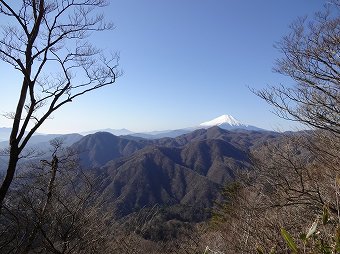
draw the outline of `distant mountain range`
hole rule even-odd
[[[149,140],[153,140],[159,144],[160,141],[155,141],[164,138],[175,138],[185,134],[188,134],[199,129],[205,129],[216,126],[226,130],[263,130],[256,127],[243,124],[230,115],[223,115],[212,120],[200,124],[196,126],[182,129],[161,131],[156,131],[144,133],[135,133],[126,129],[103,129],[98,132],[103,132],[110,133],[116,136],[124,137],[124,139],[120,139],[122,151],[116,147],[117,152],[110,151],[112,157],[111,159],[122,156],[126,156],[138,150],[146,145],[155,144]],[[49,141],[58,137],[64,139],[64,146],[69,146],[78,141],[84,136],[96,133],[97,129],[92,131],[84,132],[77,134],[78,133],[70,134],[43,134],[37,133],[33,135],[28,144],[26,149],[30,149],[32,148],[38,151],[48,152],[50,146]],[[0,149],[8,148],[9,143],[9,136],[12,129],[4,127],[0,129]],[[83,160],[89,162],[89,166],[98,166],[101,159],[95,160],[91,160],[91,156],[95,156],[97,154],[88,154],[88,156],[83,156]],[[0,161],[0,172],[6,169],[6,162],[8,158],[3,156]],[[100,154],[101,157],[105,157],[106,152],[107,154],[106,148],[100,149],[99,146],[95,153]],[[85,150],[92,150],[92,144],[88,140],[89,144],[83,144]],[[108,139],[118,139],[112,136]],[[122,148],[125,144],[126,147]]]
[[[63,145],[66,146],[70,146],[74,143],[81,139],[83,136],[79,134],[75,133],[73,134],[39,134],[32,136],[27,146],[31,148],[35,147],[41,150],[44,150],[50,146],[49,142],[53,139],[58,138],[62,139],[63,141]],[[8,147],[9,143],[9,141],[7,140],[5,141],[0,142],[0,148],[4,148]]]
[[[215,126],[217,126],[223,129],[230,130],[242,129],[247,130],[264,130],[257,127],[241,123],[232,116],[228,115],[223,115],[214,119],[200,124],[196,126],[173,130],[155,131],[150,132],[136,133],[131,131],[127,129],[113,129],[109,128],[89,131],[78,133],[82,136],[84,136],[98,132],[107,132],[112,134],[116,136],[130,136],[139,137],[147,139],[157,139],[165,137],[171,137],[173,138],[181,135],[186,134],[198,129],[206,129]],[[0,129],[0,147],[3,146],[4,142],[1,146],[2,141],[8,141],[11,129],[4,127]],[[33,136],[38,136],[40,140],[44,139],[44,141],[63,135],[61,134],[42,134],[38,133]],[[31,143],[36,143],[35,141],[31,141]]]
[[[0,142],[3,141],[7,141],[9,138],[11,132],[11,128],[1,127],[0,128]]]

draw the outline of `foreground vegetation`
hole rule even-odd
[[[290,34],[284,37],[277,47],[285,56],[278,60],[275,69],[278,73],[291,77],[296,83],[295,87],[275,86],[255,93],[273,106],[279,116],[306,124],[311,127],[311,131],[292,133],[288,133],[284,139],[263,146],[252,152],[253,171],[241,177],[237,185],[225,189],[226,201],[216,209],[214,220],[226,246],[222,250],[226,253],[314,253],[339,253],[339,237],[340,218],[339,213],[340,127],[340,32],[340,10],[339,1],[333,1],[324,11],[315,14],[314,20],[299,19],[292,24]]]

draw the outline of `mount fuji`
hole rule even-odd
[[[233,116],[229,115],[222,115],[218,117],[209,121],[201,123],[200,125],[195,128],[202,128],[206,129],[215,126],[217,126],[223,129],[230,130],[240,129],[249,130],[263,130],[263,129],[253,126],[241,123],[240,121],[236,120]]]
[[[173,130],[161,131],[156,131],[144,133],[138,133],[128,134],[131,136],[140,137],[148,139],[157,139],[167,137],[171,137],[173,138],[185,134],[189,133],[195,130],[202,129],[208,129],[212,127],[216,126],[222,129],[229,130],[237,130],[260,131],[266,131],[262,129],[255,126],[244,124],[234,118],[233,116],[225,114],[206,122],[204,122],[196,126]]]

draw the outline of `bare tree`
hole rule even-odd
[[[87,40],[91,33],[113,29],[112,24],[105,22],[102,14],[98,13],[98,9],[107,6],[107,0],[24,0],[17,2],[0,0],[0,15],[8,19],[7,25],[1,25],[2,35],[0,39],[0,59],[16,69],[23,79],[16,109],[5,116],[13,120],[13,124],[9,142],[9,161],[6,175],[0,188],[0,209],[13,179],[18,161],[23,150],[31,137],[52,113],[75,98],[91,91],[114,83],[119,74],[117,70],[118,56],[113,54],[106,58],[101,51],[93,46]]]
[[[291,25],[291,32],[280,41],[276,46],[284,56],[277,61],[275,69],[278,73],[291,77],[296,83],[293,87],[280,85],[267,88],[256,93],[274,107],[275,112],[281,117],[306,124],[313,129],[299,137],[291,137],[279,146],[275,145],[268,147],[271,151],[258,151],[257,156],[257,168],[272,186],[276,188],[278,196],[276,200],[280,200],[287,205],[303,204],[316,207],[320,210],[324,205],[328,206],[331,212],[338,213],[339,209],[337,180],[340,162],[339,150],[340,138],[340,9],[340,0],[335,0],[328,3],[323,11],[316,13],[313,19],[308,22],[308,18],[300,18]]]
[[[318,245],[328,244],[331,239],[338,239],[334,234],[339,226],[339,172],[340,158],[339,154],[340,132],[340,6],[339,0],[335,0],[328,3],[324,11],[316,13],[313,19],[301,18],[292,24],[290,33],[281,40],[276,46],[283,55],[277,62],[274,70],[279,73],[292,78],[295,86],[278,85],[254,92],[274,107],[274,112],[281,117],[308,125],[312,129],[306,132],[290,133],[285,136],[262,145],[252,150],[252,159],[253,169],[249,177],[242,181],[238,188],[230,189],[225,194],[226,200],[215,211],[218,228],[222,233],[228,249],[227,253],[253,253],[258,245],[258,253],[286,253],[291,252],[280,233],[281,228],[286,228],[296,240],[313,223],[326,210],[330,220],[327,227],[323,224],[324,234],[320,233],[320,242],[316,236],[310,247],[304,241],[303,245],[304,253],[314,252]],[[329,251],[334,250],[335,246],[329,246]]]
[[[340,2],[337,0],[330,3],[325,12],[316,13],[314,19],[308,23],[308,18],[300,18],[291,25],[291,32],[280,41],[276,46],[283,55],[283,58],[277,60],[275,71],[292,78],[297,84],[292,87],[281,85],[277,86],[273,86],[255,93],[264,99],[270,104],[274,106],[275,113],[284,118],[301,122],[310,126],[321,129],[330,131],[339,136],[340,134],[340,23]]]
[[[7,253],[108,253],[108,248],[112,234],[108,221],[107,214],[103,212],[101,203],[96,201],[97,194],[93,187],[96,180],[90,173],[84,173],[79,166],[77,156],[73,151],[63,148],[61,140],[52,140],[52,154],[50,159],[37,162],[31,162],[27,170],[20,173],[8,195],[11,199],[3,204],[3,212],[0,216],[0,253]]]
[[[326,204],[332,212],[337,213],[337,206],[335,202],[335,196],[333,183],[338,170],[336,167],[328,166],[320,161],[320,157],[325,157],[318,149],[318,154],[314,154],[309,145],[312,141],[315,145],[318,141],[313,135],[305,133],[305,134],[298,133],[290,136],[279,139],[277,143],[274,143],[263,146],[253,152],[253,163],[257,178],[257,182],[263,185],[271,197],[269,207],[297,206],[302,205],[309,208],[310,213],[318,214]]]

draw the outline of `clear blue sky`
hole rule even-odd
[[[299,16],[311,15],[322,7],[327,1],[315,0],[160,0],[112,0],[110,6],[105,9],[106,19],[113,22],[117,28],[112,31],[96,35],[91,42],[106,49],[120,52],[120,66],[125,74],[117,80],[115,85],[98,90],[70,103],[53,115],[53,119],[46,122],[39,132],[58,133],[77,132],[95,129],[111,128],[116,129],[125,128],[135,131],[145,131],[171,129],[194,126],[223,114],[229,114],[244,123],[268,129],[291,129],[294,123],[280,119],[270,112],[271,107],[249,91],[248,86],[259,90],[269,84],[283,83],[291,86],[292,81],[271,71],[276,58],[280,56],[273,44],[289,31],[287,26]],[[0,104],[0,113],[14,110],[21,82],[16,72],[0,64],[1,83]],[[9,127],[11,122],[0,116],[0,127]]]

